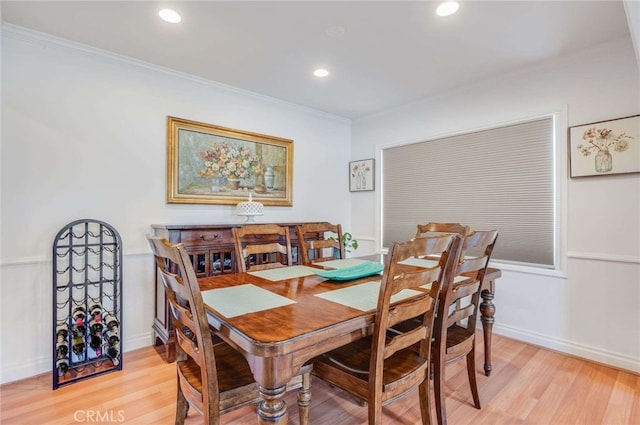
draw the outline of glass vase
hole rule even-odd
[[[606,173],[612,171],[612,157],[609,151],[607,149],[603,150],[599,150],[595,157],[595,168],[596,172],[601,173]]]

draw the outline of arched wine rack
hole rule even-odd
[[[109,224],[96,220],[84,219],[72,222],[61,229],[56,236],[53,247],[53,389],[90,377],[122,369],[122,243],[119,233]]]

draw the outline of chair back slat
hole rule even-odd
[[[454,299],[461,299],[474,294],[477,293],[480,288],[481,282],[477,280],[470,280],[462,282],[460,285],[454,285]]]
[[[202,367],[202,356],[199,355],[198,350],[198,346],[196,342],[192,333],[187,334],[184,328],[177,327],[175,330],[176,334],[176,341],[187,356],[191,357],[198,366]]]
[[[461,225],[460,223],[437,223],[432,222],[425,224],[418,224],[417,226],[416,237],[425,236],[432,236],[445,233],[453,233],[458,234],[462,236],[466,236],[469,231],[468,226]]]
[[[341,225],[325,222],[323,223],[307,223],[302,225],[296,226],[296,231],[299,247],[299,253],[302,264],[307,265],[316,262],[322,262],[337,259],[345,259],[345,249],[342,242],[343,235]]]
[[[403,274],[396,277],[392,295],[393,295],[405,289],[409,289],[423,286],[428,283],[432,283],[440,280],[441,274],[443,269],[439,265],[428,269],[424,268],[416,268],[416,270],[400,272]]]
[[[388,324],[392,326],[408,319],[417,317],[433,306],[429,305],[434,301],[430,293],[429,296],[414,300],[405,301],[393,306],[389,309]]]
[[[484,255],[476,258],[469,258],[461,259],[457,269],[457,275],[462,275],[474,277],[478,274],[473,272],[478,272],[484,268],[484,266],[488,261],[488,256]]]
[[[449,313],[447,320],[447,326],[450,326],[458,322],[471,316],[475,313],[476,306],[471,303],[461,308],[458,308]]]
[[[427,329],[423,326],[418,326],[418,327],[400,334],[392,337],[390,341],[386,343],[383,356],[387,359],[398,351],[405,348],[413,345],[427,338]]]

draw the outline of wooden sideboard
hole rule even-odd
[[[232,228],[242,226],[242,224],[178,225],[155,225],[150,225],[155,236],[164,237],[173,244],[183,243],[192,260],[193,267],[198,277],[206,277],[238,272],[238,267],[235,252]],[[175,337],[162,283],[156,273],[155,284],[155,316],[152,328],[155,348],[169,363],[175,360]],[[298,241],[294,227],[306,223],[300,222],[298,223],[275,223],[289,228],[292,247],[293,264],[298,264]],[[324,235],[315,235],[319,239]]]

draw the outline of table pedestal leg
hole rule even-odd
[[[259,386],[259,392],[263,400],[259,403],[257,411],[258,417],[258,423],[262,425],[287,424],[288,418],[288,414],[286,404],[283,398],[286,391],[286,385],[273,389],[266,388]]]
[[[484,370],[486,376],[490,376],[492,369],[491,357],[492,331],[493,325],[495,321],[494,317],[495,313],[495,305],[493,304],[494,294],[492,291],[485,289],[481,291],[482,302],[480,304],[481,320],[483,328],[484,344]],[[490,283],[493,290],[493,282]]]

